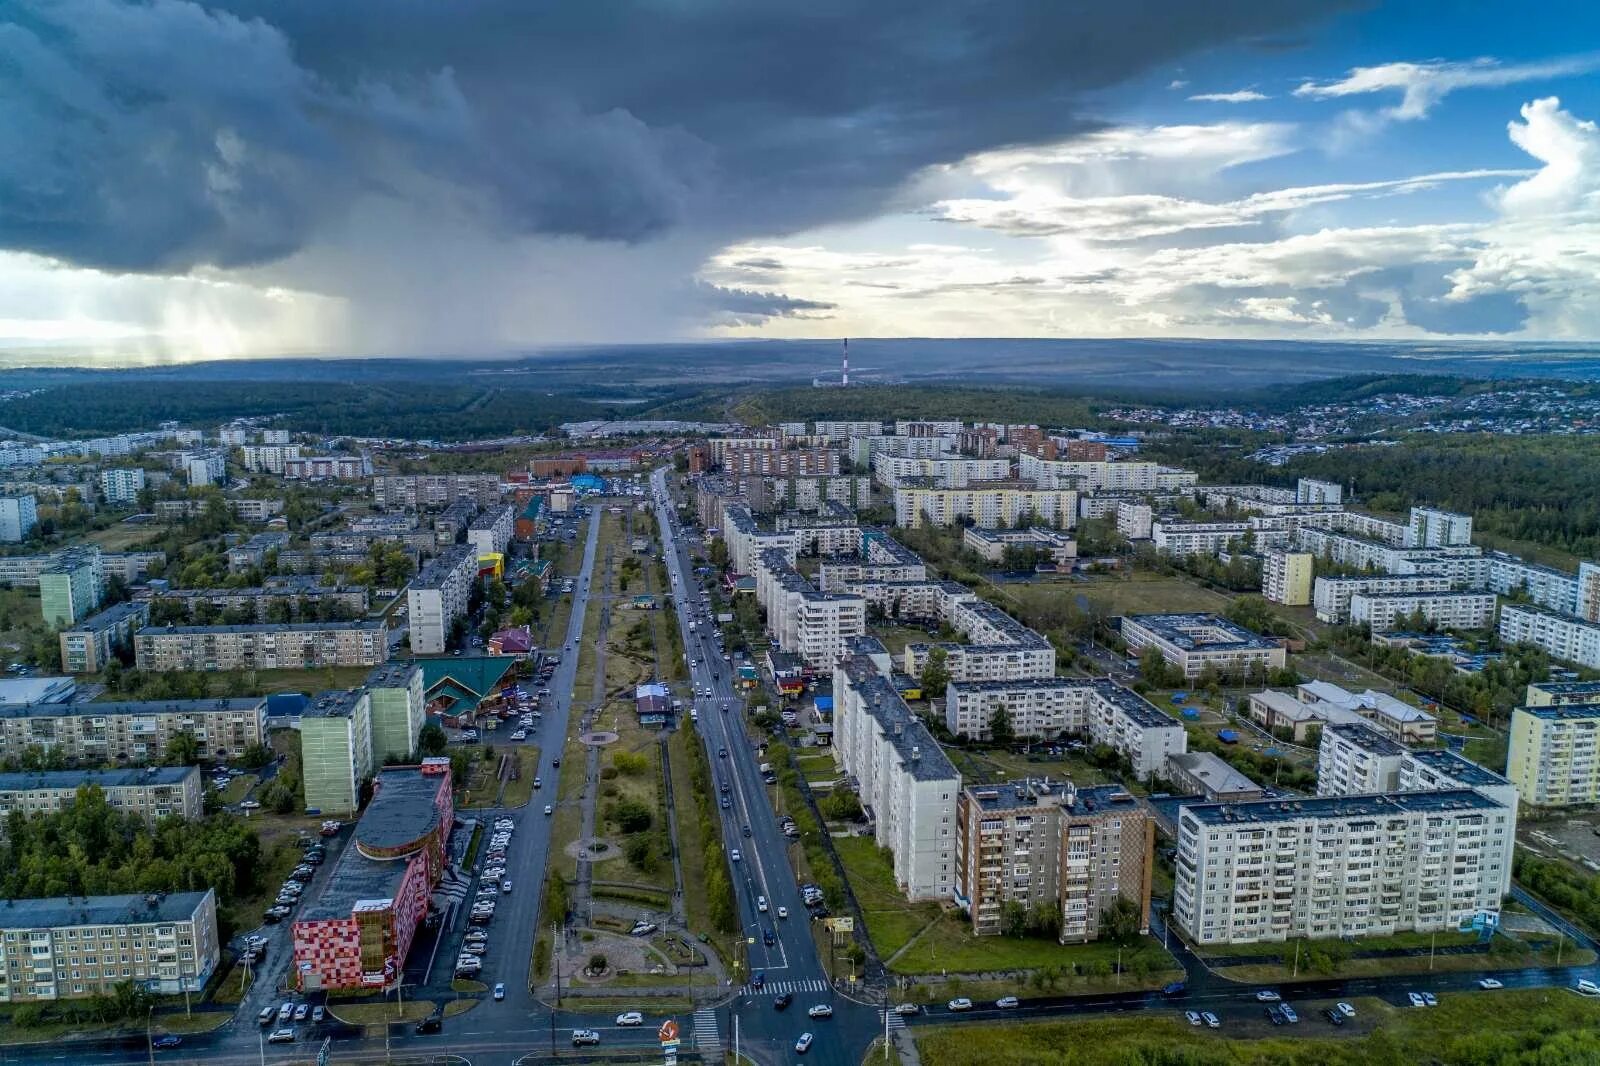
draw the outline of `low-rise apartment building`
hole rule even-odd
[[[389,659],[387,624],[380,619],[337,622],[200,626],[149,626],[134,636],[136,668],[150,672],[303,669],[339,666],[374,666]]]
[[[965,638],[963,642],[909,643],[903,651],[904,669],[910,675],[920,677],[934,648],[944,650],[949,678],[953,681],[1006,681],[1055,676],[1055,649],[1047,638],[1024,625],[994,605],[968,592],[964,595],[950,595],[941,600],[947,613],[942,619]]]
[[[19,899],[0,906],[0,1002],[19,1004],[112,995],[118,985],[128,981],[156,996],[202,992],[221,959],[214,890],[201,892]]]
[[[1057,566],[1069,565],[1076,557],[1076,540],[1071,536],[1047,527],[1030,527],[1019,529],[994,529],[976,526],[964,527],[962,534],[963,546],[973,551],[988,562],[1001,563],[1005,558],[1007,549],[1031,551],[1044,557]]]
[[[465,617],[469,604],[471,589],[477,573],[477,557],[471,549],[455,545],[428,562],[408,585],[408,637],[411,650],[417,654],[440,654],[446,650],[456,621]]]
[[[1369,576],[1317,577],[1313,584],[1313,606],[1318,620],[1332,624],[1341,624],[1349,621],[1352,599],[1358,595],[1410,595],[1448,592],[1454,585],[1449,577],[1436,574],[1382,574]]]
[[[1098,939],[1102,915],[1119,898],[1132,903],[1141,917],[1141,931],[1145,931],[1151,891],[1154,823],[1119,785],[1077,789],[1073,784],[1031,780],[991,786],[969,786],[960,792],[957,807],[957,903],[967,910],[975,936],[1004,934],[1006,908],[1050,906],[1060,917],[1060,943],[1077,943]]]
[[[446,848],[454,817],[449,759],[429,758],[419,766],[383,768],[374,777],[372,798],[318,896],[304,904],[292,928],[294,964],[290,972],[302,992],[348,989],[384,990],[399,984],[417,930],[427,914],[430,897],[442,877],[447,860]]]
[[[1262,787],[1212,752],[1185,752],[1168,756],[1164,775],[1178,795],[1199,795],[1209,802],[1237,802],[1263,798],[1267,793]]]
[[[1474,790],[1453,790],[1188,805],[1179,809],[1173,919],[1199,944],[1279,942],[1298,937],[1314,939],[1455,930],[1482,916],[1498,915],[1513,845],[1513,811]]]
[[[834,668],[834,748],[844,770],[854,781],[873,819],[875,841],[892,852],[896,886],[912,900],[947,900],[953,895],[958,878],[955,851],[956,801],[961,788],[961,776],[892,683],[890,655],[874,637],[857,638]]]
[[[28,748],[57,749],[68,761],[91,763],[147,763],[162,760],[172,739],[183,732],[196,737],[200,758],[216,762],[240,758],[250,746],[264,743],[266,724],[265,697],[242,699],[211,699],[105,702],[70,701],[46,704],[0,704],[0,759],[21,758]]]
[[[1414,628],[1412,619],[1420,617],[1425,623],[1442,629],[1481,630],[1493,628],[1497,601],[1496,595],[1491,592],[1446,591],[1441,592],[1385,593],[1357,593],[1350,600],[1350,619],[1353,624],[1369,626],[1375,633],[1400,628]]]
[[[1600,700],[1593,702],[1520,707],[1513,711],[1509,731],[1506,775],[1525,803],[1541,807],[1562,807],[1600,803]]]
[[[268,531],[255,534],[247,540],[228,549],[226,555],[229,572],[239,573],[249,570],[263,568],[270,554],[280,551],[288,546],[290,538],[286,532],[278,531]]]
[[[1279,670],[1286,665],[1286,652],[1281,643],[1259,635],[1218,615],[1199,613],[1184,614],[1138,615],[1124,616],[1121,621],[1121,634],[1130,651],[1136,654],[1145,647],[1155,648],[1167,663],[1175,667],[1188,679],[1198,678],[1208,666],[1223,674],[1240,675],[1254,668]]]
[[[1507,603],[1501,608],[1498,634],[1503,644],[1526,643],[1543,648],[1554,658],[1592,669],[1600,668],[1600,624],[1526,604]]]
[[[204,788],[198,766],[177,766],[104,770],[29,771],[0,773],[0,834],[4,833],[5,816],[14,811],[26,817],[55,813],[76,801],[81,789],[99,789],[109,805],[125,814],[135,815],[151,826],[161,819],[174,816],[198,821],[204,814]]]
[[[940,488],[930,485],[902,485],[894,490],[896,525],[911,529],[926,522],[947,527],[966,521],[984,527],[1009,526],[1038,522],[1069,529],[1076,524],[1077,491],[1071,488],[1043,489],[1024,482],[994,482],[962,489]]]
[[[133,635],[149,622],[150,606],[148,601],[125,601],[92,615],[82,622],[63,629],[58,637],[63,671],[70,674],[97,673],[104,670],[118,650],[131,646]]]

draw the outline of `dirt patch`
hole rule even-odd
[[[626,975],[652,974],[669,976],[678,973],[677,967],[665,959],[643,939],[595,929],[580,929],[574,935],[563,938],[560,954],[562,973],[577,982],[592,985],[603,984]],[[602,973],[585,977],[585,971],[595,955],[604,956],[606,968]]]
[[[603,731],[596,731],[582,734],[579,739],[582,744],[593,747],[600,747],[615,743],[621,738],[617,732]]]
[[[622,856],[622,850],[615,842],[602,838],[592,838],[585,840],[577,840],[566,846],[564,850],[567,855],[577,860],[586,859],[592,863],[618,858]]]

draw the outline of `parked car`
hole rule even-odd
[[[1189,1024],[1197,1027],[1202,1025],[1202,1019],[1199,1013],[1191,1010],[1185,1012],[1185,1017]]]
[[[1412,1008],[1425,1008],[1425,1002],[1420,994],[1416,992],[1407,992],[1409,1004]]]
[[[973,1005],[971,999],[964,997],[959,997],[949,1001],[947,1005],[948,1010],[955,1012],[962,1012],[971,1010]]]
[[[1207,1027],[1213,1029],[1220,1028],[1220,1020],[1213,1012],[1202,1012],[1202,1018],[1205,1022]]]
[[[1592,981],[1585,979],[1580,979],[1576,984],[1575,989],[1579,994],[1587,996],[1600,996],[1600,985]]]
[[[1281,1011],[1275,1006],[1269,1005],[1264,1008],[1265,1015],[1273,1026],[1281,1026],[1285,1024],[1285,1019]]]
[[[285,1001],[279,1007],[277,1013],[277,1017],[280,1022],[287,1022],[292,1018],[294,1011],[294,1004],[290,1001]]]
[[[304,1022],[309,1016],[309,1004],[301,1003],[294,1009],[293,1020],[296,1022]]]
[[[642,1026],[643,1022],[643,1016],[641,1012],[635,1011],[629,1011],[617,1016],[615,1024],[620,1027]]]
[[[326,1012],[325,1007],[321,1005],[316,1005],[311,1012],[311,1021],[315,1024],[321,1024],[324,1020],[326,1016]]]
[[[1279,1008],[1285,1020],[1291,1024],[1297,1024],[1299,1019],[1297,1014],[1290,1004],[1285,1003]]]
[[[1322,1013],[1333,1026],[1342,1026],[1346,1020],[1343,1014],[1335,1008],[1327,1008]]]
[[[1435,1007],[1439,1004],[1433,993],[1424,991],[1421,996],[1426,1007]]]
[[[267,1042],[275,1044],[288,1043],[293,1043],[295,1040],[295,1031],[291,1028],[279,1028],[274,1030],[267,1036]]]
[[[1337,1010],[1347,1018],[1352,1018],[1356,1016],[1356,1011],[1352,1004],[1342,1001],[1335,1004]]]

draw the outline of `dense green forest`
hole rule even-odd
[[[1471,514],[1477,531],[1549,545],[1585,559],[1600,556],[1600,444],[1592,436],[1410,435],[1391,445],[1343,448],[1296,458],[1277,469],[1245,458],[1244,448],[1219,449],[1214,439],[1201,435],[1173,438],[1150,450],[1153,456],[1198,470],[1202,483],[1291,483],[1299,476],[1323,478],[1351,487],[1363,507],[1382,512],[1402,512],[1414,505],[1432,505]]]
[[[920,385],[867,385],[846,390],[797,387],[754,392],[734,408],[735,415],[747,424],[760,425],[785,421],[899,419],[959,419],[969,422],[1035,423],[1054,428],[1100,426],[1095,405],[1083,395],[1059,390]]]
[[[0,425],[27,433],[64,437],[150,429],[165,421],[206,425],[238,417],[282,415],[276,425],[293,430],[318,433],[456,440],[541,432],[565,421],[641,417],[659,402],[676,402],[682,390],[665,390],[645,396],[646,403],[605,403],[525,384],[511,387],[451,383],[447,381],[311,382],[202,381],[180,382],[107,378],[77,383],[0,404]]]

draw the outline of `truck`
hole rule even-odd
[[[771,763],[764,762],[759,765],[758,769],[761,774],[765,775],[771,772]]]

